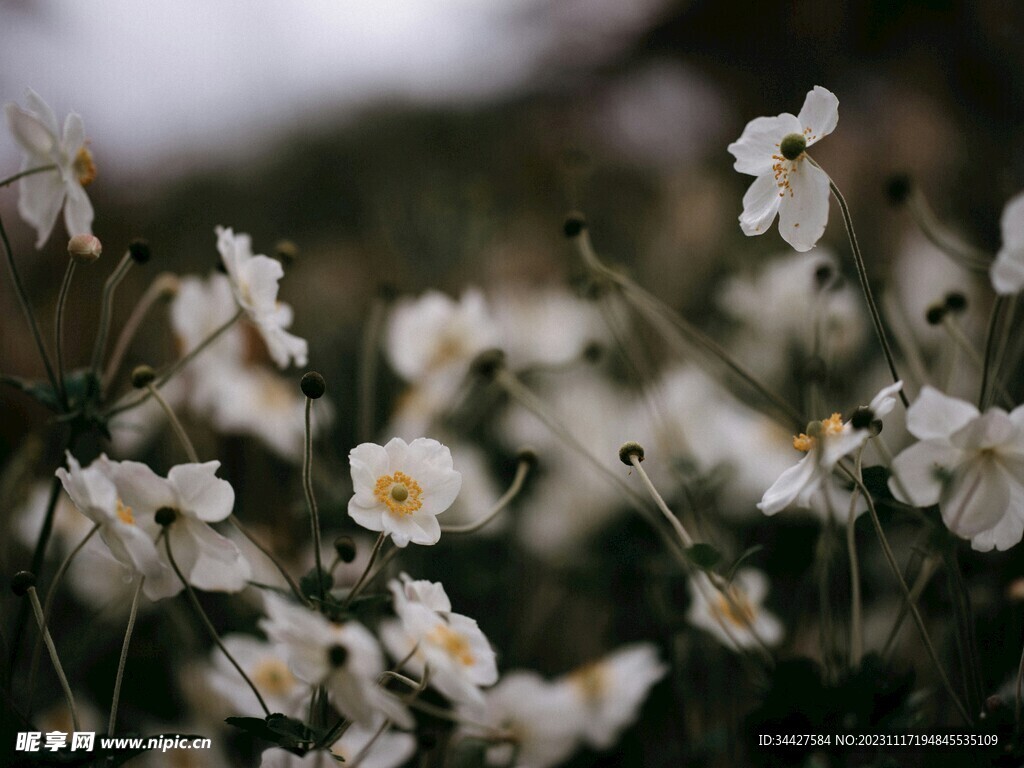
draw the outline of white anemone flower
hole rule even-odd
[[[285,272],[279,262],[264,255],[253,255],[250,236],[243,234],[235,235],[232,229],[218,226],[216,230],[218,250],[228,274],[237,302],[259,331],[274,362],[282,369],[292,363],[298,366],[305,366],[308,356],[308,345],[306,341],[286,331],[292,322],[293,314],[291,306],[278,300],[279,281]]]
[[[900,453],[893,461],[893,477],[888,481],[893,494],[901,500],[919,506],[938,504],[945,525],[957,536],[971,540],[974,550],[1007,549],[1017,544],[1024,533],[1024,405],[1009,413],[995,406],[982,413],[970,403],[944,394],[926,386],[907,412],[907,428],[919,440]]]
[[[809,426],[807,434],[803,433],[793,438],[793,447],[807,454],[799,462],[782,473],[776,481],[764,494],[757,507],[767,515],[772,515],[794,504],[806,508],[815,507],[814,498],[823,487],[839,460],[863,446],[871,436],[870,421],[885,416],[895,407],[896,395],[902,387],[902,382],[897,382],[882,389],[869,403],[866,423],[855,426],[852,419],[843,423],[840,413],[834,413],[828,418]]]
[[[27,88],[28,110],[7,102],[5,109],[8,125],[14,137],[26,154],[22,167],[23,171],[50,165],[56,166],[55,170],[31,174],[20,179],[18,210],[23,219],[37,230],[36,249],[41,248],[50,236],[58,215],[63,207],[65,224],[69,237],[81,234],[92,234],[93,208],[84,188],[95,178],[96,169],[86,144],[83,121],[77,113],[68,113],[61,133],[54,111],[32,90]]]
[[[188,582],[198,588],[211,591],[236,592],[246,587],[251,573],[250,567],[235,544],[215,531],[209,524],[224,520],[231,514],[236,496],[228,481],[215,477],[220,461],[184,464],[173,467],[166,478],[161,477],[146,465],[135,461],[108,462],[107,470],[117,486],[125,502],[148,520],[154,520],[158,510],[171,509],[175,513],[173,521],[165,528],[176,563]],[[166,553],[161,544],[159,551],[165,559]]]
[[[828,175],[807,156],[806,149],[832,132],[838,124],[838,98],[820,85],[808,93],[799,115],[784,113],[774,117],[759,117],[749,122],[738,140],[728,146],[728,151],[737,159],[733,167],[736,171],[757,177],[743,197],[744,210],[739,219],[743,233],[749,236],[765,233],[778,214],[780,235],[797,251],[811,250],[824,232],[828,217],[830,188]]]
[[[223,644],[259,690],[270,710],[301,719],[307,715],[312,688],[293,674],[288,666],[286,649],[282,646],[267,642],[248,635],[233,634],[223,637]],[[209,686],[237,711],[255,713],[260,707],[258,700],[249,686],[241,677],[222,652],[215,648],[212,654],[212,667],[207,677]]]
[[[263,753],[260,768],[336,768],[340,765],[354,764],[361,768],[396,768],[405,764],[416,751],[416,739],[412,734],[386,730],[378,736],[379,723],[370,729],[357,723],[351,723],[346,728],[343,736],[325,751],[312,752],[300,757],[282,749],[270,748]]]
[[[459,493],[462,480],[461,474],[453,468],[451,453],[447,447],[433,439],[418,438],[409,443],[394,437],[384,446],[368,443],[358,445],[349,454],[354,494],[348,505],[348,514],[360,525],[369,530],[389,534],[397,547],[404,547],[411,543],[433,545],[440,539],[440,526],[436,517],[450,507]]]
[[[1006,204],[1001,218],[1002,246],[991,268],[991,278],[994,289],[1000,294],[1015,294],[1024,289],[1024,191],[1014,197]]]
[[[284,647],[291,672],[309,685],[325,685],[335,707],[346,717],[369,728],[378,723],[381,714],[403,727],[411,727],[412,720],[406,709],[377,683],[377,679],[385,670],[383,653],[375,637],[362,625],[354,620],[335,624],[321,614],[291,603],[272,593],[265,593],[264,604],[268,618],[261,620],[259,626],[271,640]]]
[[[134,574],[144,575],[143,592],[153,601],[178,593],[182,586],[168,565],[163,562],[154,541],[158,527],[152,517],[135,508],[123,498],[109,471],[111,463],[104,455],[84,470],[69,452],[67,458],[68,469],[58,468],[56,472],[73,504],[87,517],[99,526],[99,535],[117,560]]]
[[[689,623],[709,633],[727,648],[734,650],[754,647],[762,642],[769,647],[777,645],[782,639],[784,631],[780,620],[761,605],[768,592],[768,581],[762,572],[747,568],[738,571],[728,587],[728,597],[713,587],[705,574],[697,574],[690,582],[691,604],[686,617]],[[698,586],[696,579],[702,580],[702,585]]]
[[[516,766],[520,768],[548,768],[562,763],[576,748],[581,727],[579,707],[573,705],[572,696],[568,686],[552,684],[533,671],[513,671],[504,675],[498,684],[484,693],[484,707],[461,705],[458,711],[468,722],[460,728],[464,735],[486,738],[493,735],[493,731],[485,730],[470,722],[508,733],[511,741],[493,745],[486,751],[486,763],[493,766]]]
[[[574,703],[581,711],[581,726],[585,741],[594,749],[607,749],[616,742],[624,730],[636,720],[651,688],[667,674],[669,668],[660,661],[656,647],[648,643],[638,643],[621,648],[604,658],[582,667],[566,675],[561,682],[569,688]]]

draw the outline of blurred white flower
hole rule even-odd
[[[580,719],[584,740],[594,749],[607,749],[617,741],[623,731],[636,720],[650,689],[668,673],[668,667],[659,660],[657,648],[644,642],[620,648],[602,659],[575,670],[561,679],[561,684],[569,687],[574,705],[580,709]]]
[[[410,734],[387,730],[374,740],[380,724],[368,728],[357,723],[351,723],[346,728],[343,736],[325,751],[310,752],[301,758],[283,749],[271,748],[263,753],[260,768],[335,768],[339,765],[354,764],[356,756],[363,755],[357,763],[358,768],[396,768],[406,763],[416,750],[416,738]],[[372,740],[373,744],[364,755],[363,751]],[[339,764],[337,757],[344,762]]]
[[[143,586],[144,592],[152,601],[175,594],[181,589],[181,585],[168,565],[163,562],[154,541],[158,527],[149,514],[133,508],[132,502],[123,498],[123,494],[112,479],[110,468],[112,463],[103,456],[84,470],[69,451],[67,458],[68,469],[58,468],[55,472],[75,506],[87,517],[100,527],[99,534],[117,560],[133,572],[146,577]]]
[[[886,416],[895,406],[897,393],[902,387],[902,382],[897,382],[882,389],[871,401],[866,412],[861,415],[865,423],[855,425],[852,419],[844,423],[839,413],[833,413],[829,418],[813,423],[813,434],[801,434],[793,438],[793,447],[806,453],[803,459],[780,475],[776,482],[766,491],[757,507],[767,515],[773,515],[794,503],[807,509],[812,503],[812,497],[822,490],[838,461],[864,445],[871,436],[870,421]],[[843,513],[837,509],[837,515]]]
[[[385,344],[386,357],[394,370],[407,382],[450,397],[461,384],[475,355],[498,344],[499,335],[482,293],[476,289],[467,289],[457,302],[444,294],[432,290],[415,299],[405,298],[396,303],[388,323]]]
[[[460,472],[454,470],[451,454],[447,447],[433,439],[417,438],[408,444],[400,438],[393,438],[384,446],[364,442],[349,453],[354,492],[348,506],[349,515],[364,528],[389,534],[397,546],[404,547],[410,542],[431,545],[440,539],[440,526],[436,517],[451,506],[459,492],[462,480]]]
[[[798,117],[786,112],[775,117],[760,117],[748,123],[739,139],[727,148],[736,159],[734,170],[757,177],[743,198],[744,211],[739,218],[742,230],[748,236],[761,234],[767,230],[778,214],[780,235],[797,251],[809,251],[822,235],[827,224],[830,192],[828,176],[807,157],[805,150],[833,131],[838,123],[838,99],[829,90],[816,85],[808,94]]]
[[[320,614],[268,592],[264,596],[264,605],[268,618],[260,620],[259,626],[271,640],[284,647],[291,672],[309,685],[325,685],[335,707],[345,716],[369,728],[378,723],[381,713],[403,727],[411,727],[413,721],[402,704],[379,686],[377,679],[385,670],[383,654],[374,636],[358,622],[333,623]]]
[[[382,627],[382,638],[395,659],[408,659],[405,666],[419,676],[429,667],[429,683],[453,702],[484,703],[480,687],[492,685],[498,680],[495,653],[475,620],[463,615],[451,612],[450,602],[441,584],[427,581],[415,581],[403,574],[402,582],[392,581],[389,586],[394,596],[394,607],[401,623],[387,622]]]
[[[228,481],[215,477],[220,461],[184,464],[172,467],[165,479],[144,464],[132,461],[114,462],[106,460],[105,472],[112,478],[125,503],[152,525],[158,511],[166,508],[175,511],[174,520],[165,528],[176,563],[189,583],[204,590],[236,592],[246,587],[251,573],[249,565],[233,542],[216,532],[208,523],[223,521],[231,514],[236,496]],[[166,552],[160,547],[161,558],[166,558]]]
[[[279,712],[292,717],[305,718],[308,713],[309,700],[312,692],[310,685],[298,679],[288,667],[286,652],[284,648],[247,635],[233,634],[222,638],[224,645],[259,690],[271,712]],[[214,649],[211,654],[212,664],[209,673],[205,676],[209,686],[227,702],[238,713],[257,713],[261,707],[252,690],[219,649]]]
[[[26,89],[27,110],[14,103],[6,103],[5,109],[8,125],[15,139],[26,153],[22,171],[55,164],[56,169],[26,176],[19,180],[19,215],[37,231],[36,247],[41,248],[49,238],[58,215],[63,207],[65,223],[69,236],[92,233],[93,207],[83,187],[95,179],[96,169],[86,143],[82,119],[76,112],[69,113],[64,123],[62,136],[54,112],[32,89]]]
[[[503,675],[497,685],[484,692],[484,705],[460,705],[459,712],[470,722],[507,732],[514,741],[493,745],[486,751],[487,765],[500,766],[514,765],[523,768],[547,768],[561,763],[572,753],[578,741],[581,727],[579,706],[574,704],[569,687],[548,682],[533,671],[513,671]],[[459,730],[465,735],[486,738],[494,733],[466,723]]]
[[[1018,543],[1024,533],[1024,405],[1009,413],[999,408],[990,408],[982,415],[974,405],[926,386],[907,412],[907,428],[920,441],[906,448],[893,461],[893,477],[888,481],[893,494],[901,500],[919,506],[938,504],[944,523],[955,535],[971,540],[974,550],[1008,549]]]
[[[991,278],[994,289],[1000,294],[1014,294],[1024,289],[1024,193],[1019,193],[1006,204],[1001,218],[1002,246],[991,268]]]
[[[218,226],[216,230],[218,248],[237,302],[259,331],[274,362],[282,369],[290,365],[303,366],[307,363],[308,345],[306,341],[286,331],[292,322],[293,314],[291,306],[278,300],[279,281],[285,272],[279,262],[264,255],[253,255],[250,236],[243,234],[235,235],[231,229]]]
[[[726,647],[735,650],[753,647],[761,642],[770,647],[777,645],[782,639],[784,631],[780,620],[761,605],[768,592],[767,578],[759,571],[748,568],[738,570],[729,586],[729,599],[713,587],[707,576],[702,573],[696,574],[690,581],[691,604],[686,617],[692,625],[708,632]],[[702,586],[695,583],[700,578]]]

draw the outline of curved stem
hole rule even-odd
[[[56,673],[58,677],[68,706],[71,714],[75,731],[80,731],[80,724],[73,694],[65,674],[59,660],[58,654],[47,626],[35,587],[29,587],[28,596],[42,636],[49,653]]]
[[[846,529],[846,539],[850,568],[851,590],[850,667],[856,669],[860,664],[863,652],[862,604],[859,565],[856,541],[856,503],[860,493],[859,488],[855,488],[851,498]],[[856,455],[856,470],[859,475],[861,471],[862,448]]]
[[[200,604],[190,583],[186,580],[174,558],[171,547],[170,538],[165,529],[163,535],[165,548],[169,562],[182,584],[195,611],[201,620],[214,642],[248,685],[258,700],[265,714],[269,717],[271,713],[265,701],[256,686],[224,645],[219,635]]]
[[[201,463],[198,455],[187,433],[169,404],[159,393],[152,382],[146,386],[150,394],[158,403],[164,412],[171,426],[183,448],[190,462],[195,463]]]
[[[474,532],[482,528],[498,515],[520,493],[533,462],[529,460],[522,459],[518,463],[513,481],[506,491],[486,514],[478,520],[468,524],[441,526],[442,533],[451,534],[465,534]]]
[[[65,273],[59,291],[56,308],[55,327],[55,343],[58,386],[58,395],[66,412],[69,406],[64,377],[63,344],[63,325],[66,303],[75,269],[76,263],[75,258],[69,258]]]
[[[131,256],[130,252],[126,252],[104,284],[101,300],[101,311],[97,335],[95,339],[90,367],[95,377],[99,379],[101,372],[101,366],[109,332],[113,306],[113,297],[117,287],[124,278],[134,262]]]
[[[271,561],[288,584],[291,590],[300,603],[308,605],[309,603],[307,599],[302,593],[300,587],[294,579],[275,556],[271,550],[258,541],[255,537],[241,522],[233,512],[228,518],[229,522],[241,533],[261,552]]]
[[[975,273],[986,273],[990,267],[992,259],[989,254],[966,243],[942,224],[935,215],[923,194],[914,187],[908,200],[908,207],[912,216],[927,239],[937,248],[954,261]]]
[[[318,508],[311,479],[312,465],[312,430],[311,420],[313,399],[307,397],[305,408],[305,435],[302,477],[303,487],[310,516],[310,523],[314,548],[315,564],[317,575],[317,590],[319,598],[323,602],[325,595],[323,581],[324,574],[321,551],[321,534]]]
[[[378,537],[373,547],[366,567],[356,583],[349,592],[343,605],[343,608],[347,608],[367,581],[367,577],[371,570],[383,545],[388,538],[386,533],[381,532]]]
[[[0,187],[5,187],[25,177],[44,172],[59,169],[55,163],[43,166],[24,170],[6,178],[0,180]]]
[[[115,346],[102,378],[102,392],[107,390],[118,372],[129,347],[143,321],[150,310],[158,300],[172,294],[179,282],[176,276],[169,273],[165,273],[158,276],[152,283],[133,310],[117,339]]]
[[[629,456],[631,464],[637,471],[645,486],[663,515],[678,535],[684,547],[688,548],[694,546],[694,541],[679,519],[670,509],[658,491],[641,465],[641,457],[635,453]]]
[[[992,370],[994,354],[999,333],[998,332],[1000,321],[1008,300],[1006,296],[998,295],[993,303],[988,330],[984,359],[982,363],[982,377],[978,400],[979,410],[984,411],[989,405],[989,388],[990,380],[996,380],[996,371]]]
[[[115,729],[119,704],[121,689],[128,651],[136,620],[140,598],[145,576],[140,574],[133,598],[116,674],[111,709],[108,723],[107,736],[113,736]]]

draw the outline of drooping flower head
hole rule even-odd
[[[760,117],[749,122],[738,140],[729,145],[728,150],[736,159],[734,170],[757,177],[743,198],[743,212],[739,218],[742,230],[748,236],[761,234],[768,230],[778,214],[780,235],[797,251],[807,251],[815,245],[824,232],[828,216],[830,187],[827,174],[812,162],[805,150],[833,131],[838,123],[838,100],[834,94],[819,85],[808,93],[798,117],[786,112],[774,117]]]
[[[1024,193],[1019,193],[1006,204],[1001,218],[1002,246],[991,269],[991,278],[994,289],[1001,294],[1013,294],[1024,290]]]
[[[971,403],[945,395],[931,387],[925,387],[907,412],[907,428],[920,441],[908,447],[894,459],[890,488],[897,498],[918,506],[938,504],[944,523],[956,535],[971,541],[975,550],[1007,549],[1018,543],[1024,535],[1024,405],[1008,413],[1000,408],[991,408],[981,414]]]
[[[365,442],[352,450],[349,455],[354,491],[348,506],[349,515],[360,525],[370,530],[389,534],[397,546],[404,547],[410,542],[421,544],[436,544],[440,537],[440,526],[436,517],[451,506],[461,487],[461,474],[454,470],[450,450],[436,440],[420,437],[408,444],[399,438],[393,438],[384,446]]]
[[[96,177],[96,168],[86,144],[83,122],[77,113],[68,113],[61,133],[54,111],[32,90],[27,88],[28,110],[10,102],[5,105],[7,121],[14,138],[26,153],[22,166],[23,171],[50,165],[56,166],[55,170],[31,174],[20,179],[18,210],[23,219],[37,230],[36,248],[41,248],[49,238],[58,215],[63,207],[65,223],[69,236],[92,234],[93,208],[84,188]]]

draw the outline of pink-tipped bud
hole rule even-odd
[[[79,234],[71,238],[68,244],[68,255],[80,264],[87,264],[93,262],[99,258],[102,252],[102,244],[98,238],[90,234]]]

